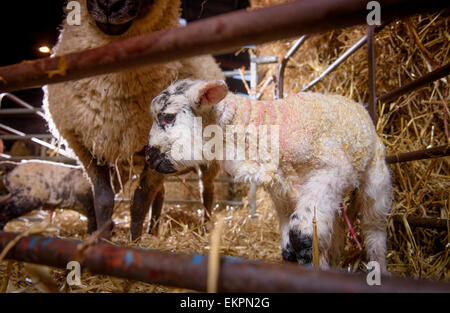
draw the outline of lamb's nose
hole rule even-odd
[[[105,14],[109,16],[113,13],[119,12],[125,5],[127,1],[128,0],[97,0],[98,5],[105,13]]]
[[[163,156],[159,148],[152,146],[147,146],[145,151],[145,155],[146,161],[150,168],[152,169],[156,169],[158,165],[162,162],[163,158]]]

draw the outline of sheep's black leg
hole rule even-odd
[[[160,191],[164,180],[164,176],[158,172],[151,170],[146,164],[142,173],[141,173],[139,186],[135,191],[132,202],[130,210],[131,216],[131,236],[133,241],[141,236],[144,220],[147,213],[149,211],[150,205],[155,198],[156,194]]]
[[[92,193],[88,193],[88,194],[77,195],[77,196],[80,200],[83,206],[84,211],[83,212],[86,216],[88,220],[87,231],[88,234],[90,234],[97,230],[97,224],[95,211],[94,202],[94,198]]]
[[[111,220],[112,218],[114,203],[114,193],[111,186],[110,181],[110,176],[109,167],[106,165],[99,166],[92,164],[86,169],[93,184],[94,190],[94,203],[95,215],[97,226],[100,230],[106,224],[111,221],[111,223],[104,231],[100,237],[109,238],[113,225]]]
[[[291,262],[297,262],[297,258],[294,250],[291,246],[289,242],[288,242],[284,248],[282,250],[281,254],[284,261]]]
[[[107,222],[111,222],[109,226],[105,228],[103,232],[100,236],[105,238],[109,238],[113,225],[112,220],[112,216],[114,204],[114,193],[110,183],[110,176],[109,167],[106,165],[97,165],[97,161],[90,152],[79,140],[79,136],[71,132],[67,132],[65,137],[70,146],[84,166],[93,186],[94,194],[94,207],[97,226],[100,230]]]
[[[291,229],[289,233],[289,239],[293,249],[297,262],[301,264],[307,265],[312,263],[312,237],[307,235],[302,234],[300,231]]]

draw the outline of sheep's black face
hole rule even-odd
[[[135,19],[144,14],[153,2],[153,0],[87,0],[87,8],[89,13],[95,21],[100,30],[106,34],[111,35],[121,35],[130,27]]]

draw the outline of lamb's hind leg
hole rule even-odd
[[[357,203],[359,203],[362,215],[361,225],[361,229],[364,240],[364,244],[368,259],[371,261],[377,261],[380,265],[381,272],[386,272],[386,252],[387,238],[386,227],[387,217],[391,209],[392,195],[392,188],[389,170],[386,164],[382,153],[378,153],[370,164],[368,169],[365,175],[365,179],[357,195]]]
[[[131,216],[131,236],[133,241],[141,237],[144,220],[152,202],[156,205],[152,210],[151,227],[152,230],[154,221],[158,217],[161,210],[162,204],[161,196],[164,192],[163,186],[164,176],[157,172],[150,169],[146,164],[140,178],[140,182],[134,194],[130,210]]]
[[[343,194],[347,186],[342,169],[336,168],[315,170],[305,182],[297,188],[297,202],[295,212],[290,216],[289,237],[290,245],[295,252],[298,263],[303,264],[309,264],[312,262],[313,228],[313,218],[315,213],[316,218],[317,232],[319,240],[319,260],[321,268],[327,268],[330,263],[329,253],[333,240],[332,236],[334,230],[336,213],[342,200]]]

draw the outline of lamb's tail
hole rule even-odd
[[[0,164],[0,174],[3,174],[8,173],[17,167],[20,163],[16,162],[8,161],[1,161]]]

